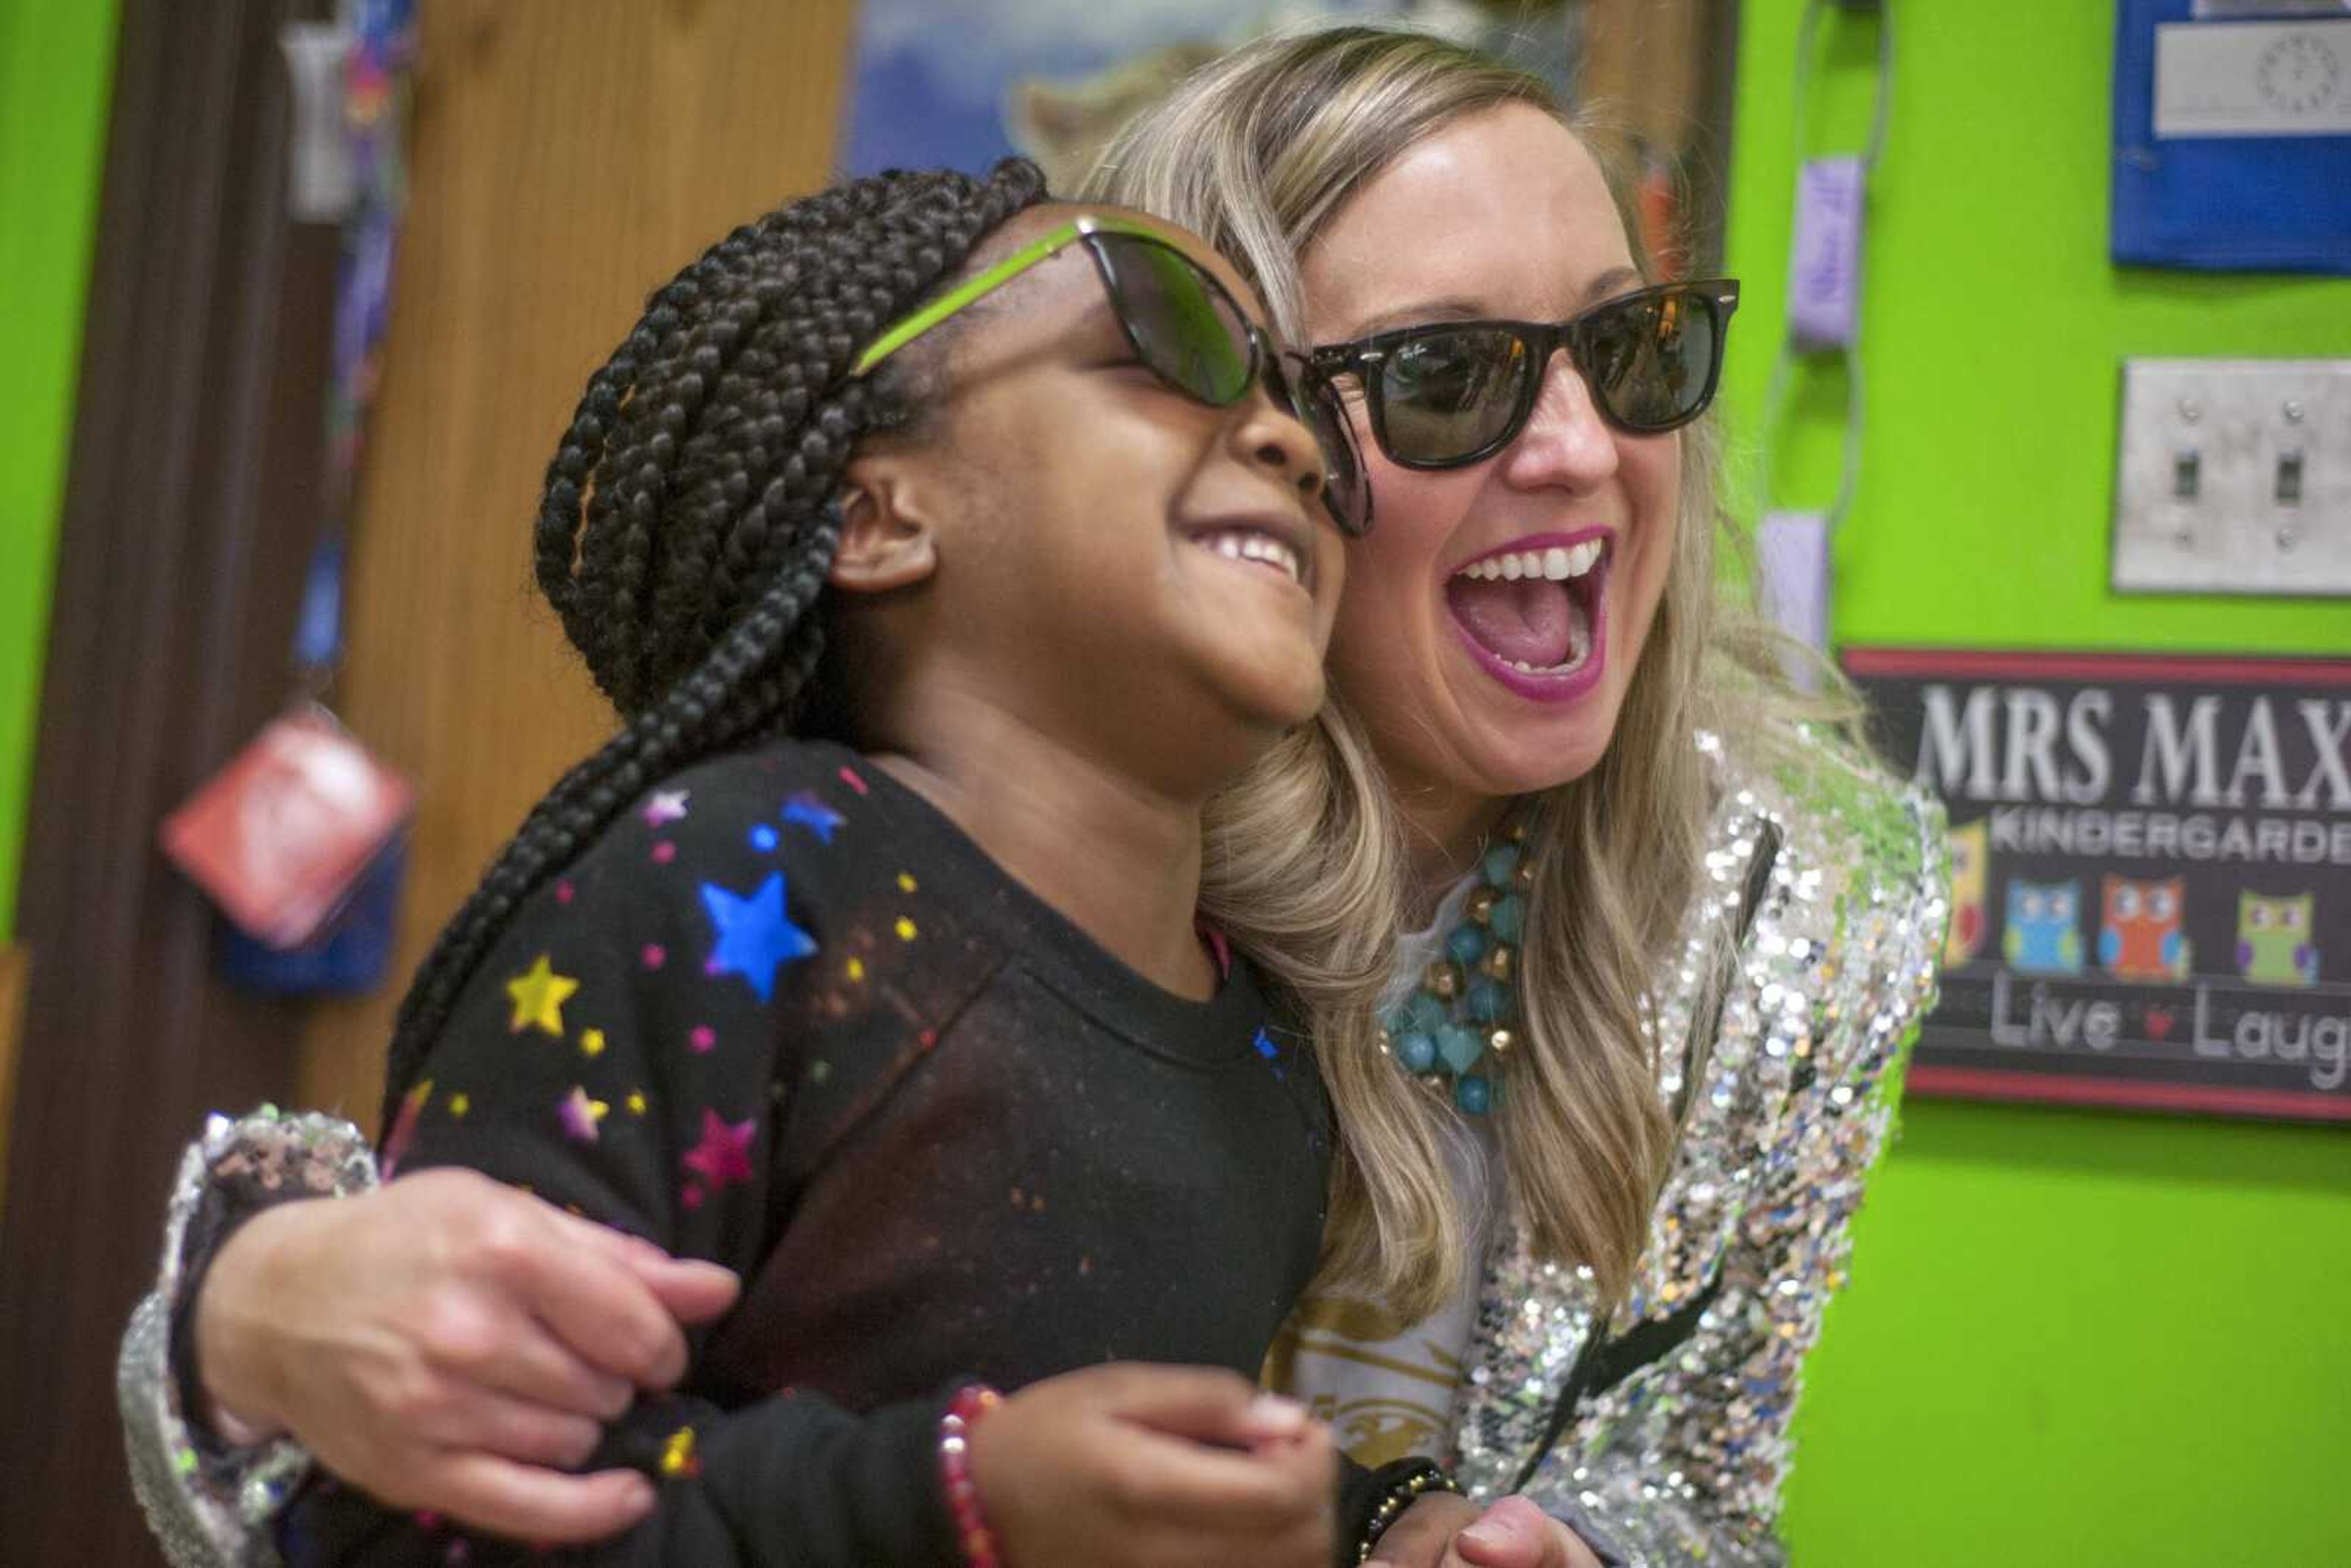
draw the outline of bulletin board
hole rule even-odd
[[[1942,956],[1942,999],[1924,1027],[1907,1082],[1909,1092],[2351,1122],[2351,661],[1871,649],[1849,649],[1844,662],[1867,697],[1884,754],[1944,798],[1951,823],[1953,918]]]

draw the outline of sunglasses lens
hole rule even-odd
[[[1444,462],[1479,450],[1503,435],[1515,413],[1531,360],[1525,340],[1508,329],[1471,326],[1416,332],[1388,352],[1379,368],[1381,405],[1386,446],[1402,462]]]
[[[1720,319],[1710,299],[1692,290],[1677,290],[1627,301],[1617,308],[1597,310],[1585,322],[1588,361],[1583,368],[1596,400],[1615,423],[1631,432],[1659,432],[1685,423],[1702,411],[1710,398],[1721,341]]]
[[[1289,356],[1288,376],[1277,384],[1294,412],[1316,441],[1326,464],[1322,500],[1335,525],[1346,535],[1357,538],[1369,530],[1373,500],[1345,408],[1330,379],[1308,366],[1300,356]]]
[[[1246,394],[1251,380],[1251,355],[1247,326],[1232,303],[1191,260],[1171,247],[1127,235],[1102,235],[1096,239],[1116,308],[1146,365],[1174,386],[1214,406],[1229,406]]]

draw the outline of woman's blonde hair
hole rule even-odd
[[[1681,510],[1667,581],[1608,748],[1592,771],[1527,802],[1528,911],[1519,956],[1522,1038],[1498,1071],[1505,1090],[1497,1112],[1510,1198],[1543,1256],[1591,1269],[1612,1298],[1634,1272],[1675,1135],[1657,1067],[1652,1024],[1649,982],[1677,940],[1696,886],[1712,790],[1696,731],[1766,740],[1800,709],[1842,718],[1841,687],[1808,705],[1778,674],[1782,648],[1749,614],[1716,602],[1719,443],[1710,417],[1681,433]],[[1384,1055],[1375,1010],[1412,899],[1406,832],[1363,727],[1336,695],[1314,726],[1296,733],[1222,796],[1211,810],[1203,908],[1249,947],[1302,1005],[1340,1119],[1343,1148],[1322,1271],[1325,1286],[1365,1292],[1414,1319],[1431,1312],[1458,1290],[1473,1232],[1447,1171],[1457,1117]],[[1304,316],[1298,259],[1354,192],[1406,149],[1465,115],[1510,103],[1532,105],[1587,138],[1540,80],[1437,37],[1362,26],[1262,39],[1202,69],[1119,133],[1080,194],[1136,207],[1190,227],[1249,273],[1283,335],[1300,342]]]

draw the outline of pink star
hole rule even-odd
[[[757,1131],[757,1118],[728,1124],[714,1110],[706,1107],[703,1113],[702,1142],[682,1156],[682,1163],[690,1170],[703,1177],[712,1193],[722,1191],[732,1183],[747,1181],[755,1175],[748,1151]]]
[[[666,823],[684,819],[688,814],[686,805],[690,791],[684,789],[654,790],[640,811],[641,817],[649,827],[658,828]]]
[[[575,1141],[595,1143],[600,1141],[600,1123],[609,1112],[609,1103],[590,1098],[583,1087],[577,1086],[559,1103],[558,1115],[567,1136]]]

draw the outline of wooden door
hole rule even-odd
[[[384,1048],[401,990],[436,932],[531,802],[613,725],[532,584],[528,542],[546,464],[590,374],[634,322],[646,294],[730,227],[822,183],[830,166],[852,40],[854,0],[428,0],[423,11],[410,153],[413,196],[400,250],[383,383],[371,428],[355,521],[348,659],[335,704],[357,732],[421,786],[393,985],[364,999],[311,1009],[298,1102],[373,1120]]]

